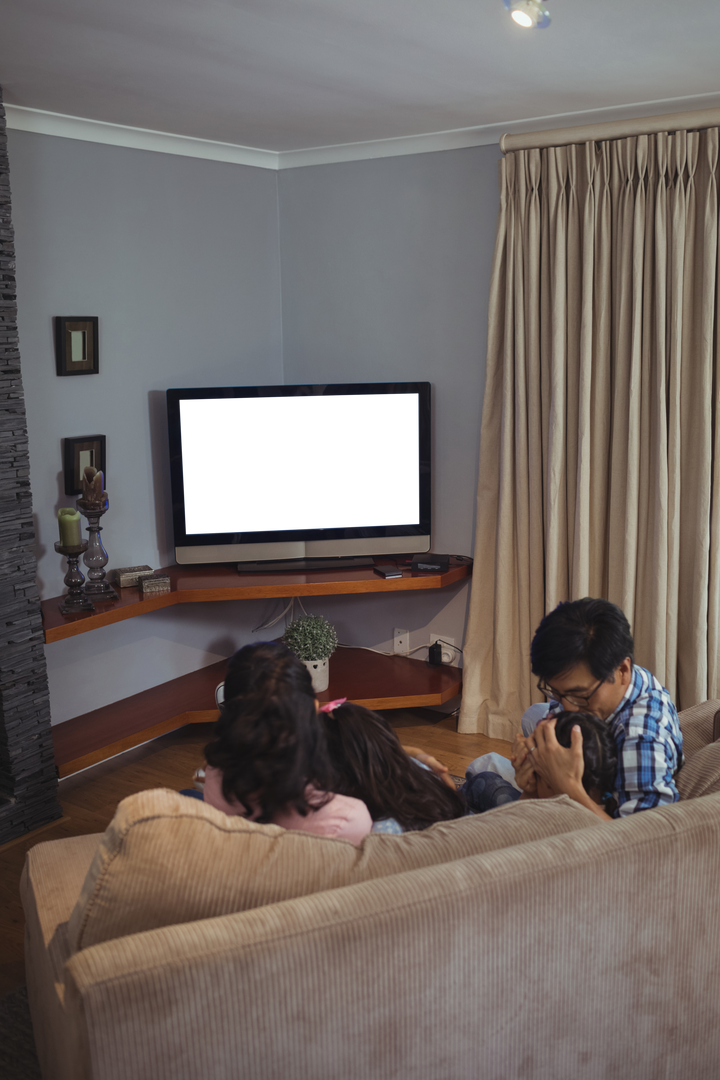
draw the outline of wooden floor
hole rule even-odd
[[[65,837],[103,832],[113,815],[119,801],[136,792],[154,787],[168,787],[175,790],[190,786],[193,772],[202,762],[202,751],[210,736],[208,725],[198,724],[185,727],[60,781],[59,797],[63,812],[63,818],[27,836],[0,847],[0,997],[24,982],[24,920],[18,889],[26,852],[37,843]],[[395,727],[402,742],[422,749],[443,761],[454,775],[462,776],[469,761],[483,753],[495,751],[509,757],[510,743],[477,735],[458,734],[454,717],[438,718],[439,713],[424,709],[394,710],[385,714]]]

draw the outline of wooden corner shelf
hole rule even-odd
[[[111,624],[175,605],[188,603],[348,594],[442,589],[471,575],[471,564],[451,557],[449,570],[443,574],[414,574],[409,570],[403,570],[401,578],[383,579],[369,569],[308,571],[304,573],[276,573],[239,574],[234,564],[190,567],[175,566],[164,568],[159,572],[170,576],[171,591],[144,598],[137,587],[118,589],[120,600],[96,604],[96,611],[62,616],[58,607],[64,597],[55,597],[41,602],[46,643],[55,642]]]
[[[171,580],[171,592],[143,598],[137,588],[118,589],[120,600],[96,605],[95,612],[63,616],[58,611],[62,596],[41,602],[46,643],[51,643],[164,608],[186,603],[443,589],[470,576],[473,564],[453,557],[445,574],[415,574],[405,569],[400,578],[383,579],[368,569],[311,571],[303,573],[277,573],[239,574],[234,565],[164,568]],[[188,723],[213,723],[217,716],[214,701],[214,688],[224,677],[227,661],[222,661],[51,727],[59,776],[64,777]],[[405,656],[389,656],[365,649],[341,647],[333,655],[330,666],[330,687],[318,697],[324,701],[344,697],[374,710],[440,705],[461,692],[461,669],[445,665],[434,666]]]

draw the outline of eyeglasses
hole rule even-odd
[[[561,702],[565,702],[580,708],[587,708],[591,699],[606,679],[600,679],[590,693],[582,695],[580,694],[563,694],[553,688],[542,679],[537,681],[537,688],[546,698],[550,698]]]

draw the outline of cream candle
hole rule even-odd
[[[63,507],[58,510],[58,518],[60,542],[62,546],[69,547],[80,546],[81,542],[81,533],[80,514],[78,511],[68,507]]]

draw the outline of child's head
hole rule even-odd
[[[272,694],[280,687],[305,694],[314,700],[311,677],[305,665],[281,642],[270,641],[250,644],[237,651],[229,660],[224,686],[224,700],[226,704],[236,697],[258,692]]]
[[[305,814],[309,807],[304,793],[309,783],[324,793],[333,790],[333,772],[328,758],[323,731],[318,719],[313,697],[280,687],[277,693],[237,696],[222,708],[214,739],[204,748],[207,763],[223,772],[222,792],[226,800],[241,802],[249,814],[259,810],[256,820],[267,823],[281,808],[292,807]]]
[[[404,751],[394,730],[383,717],[359,705],[348,703],[339,706],[329,713],[322,713],[320,719],[324,726],[329,753],[336,776],[336,792],[361,799],[365,802],[374,821],[393,816],[406,829],[423,828],[435,822],[462,816],[467,810],[464,798],[432,773],[416,764]]]
[[[303,813],[309,811],[304,791],[309,784],[324,792],[332,791],[333,775],[307,669],[283,644],[269,642],[246,646],[231,658],[226,683],[226,694],[214,732],[215,738],[204,748],[207,763],[223,771],[223,796],[229,801],[238,800],[250,812],[260,809],[256,820],[267,822],[280,808],[293,807]]]
[[[585,790],[596,803],[607,805],[610,801],[617,805],[606,797],[614,791],[617,769],[617,747],[606,722],[591,714],[582,712],[563,711],[556,716],[555,735],[560,745],[567,748],[571,747],[571,733],[575,725],[580,727],[583,739],[584,769],[582,783]],[[553,792],[545,793],[543,781],[538,776],[538,795],[545,798]]]

